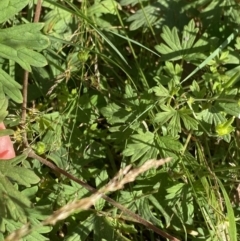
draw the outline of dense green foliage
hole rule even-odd
[[[37,160],[28,158],[21,134],[26,134],[31,147],[41,156],[50,160],[59,167],[99,189],[112,179],[119,170],[129,164],[138,167],[150,159],[173,158],[170,162],[157,169],[147,171],[123,189],[110,194],[112,198],[161,229],[181,240],[236,241],[240,239],[239,226],[239,198],[238,175],[240,155],[240,120],[239,86],[240,74],[240,39],[239,34],[240,12],[239,1],[235,0],[86,0],[79,1],[69,0],[43,0],[40,23],[33,23],[35,5],[37,1],[21,0],[1,0],[0,59],[0,120],[6,123],[15,143],[17,157],[11,161],[0,161],[0,241],[29,221],[34,228],[22,240],[108,240],[166,240],[124,214],[101,198],[91,209],[75,213],[52,226],[41,226],[40,222],[69,202],[89,196],[89,192],[71,180],[43,165]],[[21,123],[22,83],[24,71],[29,71],[27,122],[22,127]]]

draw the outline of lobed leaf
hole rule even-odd
[[[16,26],[10,28],[4,29],[0,29],[0,55],[1,57],[10,59],[16,62],[24,69],[31,72],[31,65],[37,67],[41,67],[46,66],[47,62],[44,56],[32,50],[41,50],[47,47],[49,43],[49,41],[47,37],[41,34],[40,30],[42,29],[43,25],[42,23],[28,23],[28,24]]]
[[[26,6],[29,2],[29,0],[20,0],[22,1],[16,0],[1,0],[0,3],[1,14],[0,17],[0,23],[4,22],[5,21],[10,18],[17,13]]]
[[[8,101],[3,91],[3,87],[0,81],[0,122],[2,122],[7,115],[8,114],[7,109],[8,105]]]
[[[133,135],[131,137],[131,143],[128,144],[126,148],[123,152],[122,154],[125,156],[131,156],[131,162],[134,162],[142,157],[146,153],[150,151],[151,149],[155,147],[153,143],[154,143],[154,134],[150,132],[147,132],[145,133]]]
[[[2,85],[3,92],[10,98],[16,102],[18,103],[22,103],[22,95],[20,89],[21,89],[21,85],[20,85],[9,76],[4,70],[0,69],[0,82]]]

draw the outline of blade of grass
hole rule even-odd
[[[231,241],[237,241],[237,232],[235,218],[234,213],[231,202],[224,186],[220,180],[220,179],[217,178],[217,179],[219,186],[220,187],[223,194],[227,210],[227,217],[226,224],[228,220],[228,228],[229,234],[228,232]]]
[[[78,16],[85,20],[89,25],[90,26],[99,34],[118,55],[124,62],[128,67],[130,67],[128,63],[124,57],[120,52],[108,38],[104,35],[102,31],[101,31],[95,26],[94,25],[91,20],[82,13],[75,5],[70,2],[65,0],[64,2],[70,6],[71,8],[71,9],[66,7],[63,5],[59,3],[51,1],[52,0],[47,0],[45,1],[55,6],[68,12]]]
[[[110,30],[107,31],[110,32],[112,34],[117,36],[130,42],[136,45],[141,47],[141,48],[145,49],[150,52],[159,57],[162,57],[154,51],[145,46],[134,40],[129,38],[129,37],[124,36]]]
[[[191,72],[185,79],[184,78],[180,84],[184,83],[186,81],[190,78],[197,72],[208,64],[209,62],[210,61],[220,53],[234,38],[238,35],[239,31],[238,29],[234,29],[236,30],[231,34],[229,36],[213,53],[205,60],[196,68],[195,68],[193,72]]]

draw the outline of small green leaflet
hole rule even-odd
[[[197,130],[198,128],[198,121],[191,117],[190,115],[192,115],[192,111],[189,109],[184,108],[177,110],[174,109],[170,106],[162,105],[161,108],[163,112],[158,113],[155,118],[155,122],[156,122],[162,125],[168,122],[169,121],[167,128],[169,131],[173,136],[177,136],[178,133],[181,132],[181,120],[187,130]]]
[[[19,84],[7,74],[4,70],[0,69],[0,83],[2,86],[2,88],[0,90],[1,93],[0,94],[1,95],[4,93],[10,98],[16,102],[18,103],[22,103],[22,95],[20,89],[21,89],[21,85]],[[1,56],[1,52],[0,54]]]
[[[8,114],[7,109],[8,105],[8,101],[3,92],[3,88],[1,82],[0,83],[0,122],[2,122],[7,115]]]
[[[128,22],[132,22],[129,27],[130,31],[133,31],[141,27],[148,27],[154,25],[158,21],[158,16],[156,13],[156,11],[160,11],[159,10],[156,5],[157,4],[152,4],[136,11],[136,13],[132,14],[127,20]]]
[[[101,16],[103,14],[112,14],[116,15],[117,11],[115,10],[118,8],[120,8],[120,6],[116,1],[112,0],[104,0],[100,2],[96,1],[92,6],[88,8],[88,15],[91,16],[95,15],[97,16]]]

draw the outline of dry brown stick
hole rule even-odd
[[[22,113],[21,121],[22,129],[24,130],[25,129],[26,119],[27,103],[28,85],[29,73],[26,69],[24,73],[23,86],[23,90],[22,95],[23,93]],[[42,0],[38,0],[35,11],[34,17],[34,21],[35,23],[39,22],[41,12]],[[23,141],[23,143],[27,148],[29,145],[27,140],[27,136],[26,131],[23,131],[23,135],[22,133]]]
[[[29,72],[25,70],[24,74],[23,85],[23,89],[22,93],[23,97],[22,109],[21,124],[23,130],[25,130],[26,119],[27,103],[28,84],[28,82]],[[23,131],[22,134],[23,142],[24,146],[28,147],[29,145],[27,139],[27,135],[26,131]]]
[[[35,231],[43,225],[55,225],[57,221],[63,220],[70,216],[73,213],[77,212],[81,210],[88,210],[98,200],[103,197],[104,193],[113,192],[122,189],[124,185],[135,180],[137,176],[138,176],[145,172],[151,168],[157,168],[163,165],[171,160],[171,158],[162,159],[158,160],[152,159],[149,160],[139,167],[131,169],[131,164],[122,169],[116,174],[114,178],[110,180],[107,184],[88,197],[82,198],[83,199],[73,201],[68,203],[53,213],[45,219],[38,225],[31,226],[30,228],[30,224],[25,225],[8,235],[5,241],[12,241],[19,240],[23,237],[29,234],[35,230]],[[131,221],[136,222],[133,218]]]
[[[42,0],[38,0],[35,11],[34,20],[35,23],[39,22],[41,12],[42,4]]]
[[[102,195],[102,198],[123,212],[127,215],[132,217],[135,220],[148,228],[152,230],[161,236],[167,238],[171,241],[180,241],[180,240],[161,230],[148,221],[142,218],[138,215],[123,206],[119,203],[105,195]],[[52,163],[36,154],[32,149],[30,149],[28,155],[30,157],[36,159],[53,170],[65,176],[79,184],[83,187],[87,189],[89,191],[93,193],[97,192],[98,190],[92,187],[86,183],[79,179],[62,169],[58,167]]]

